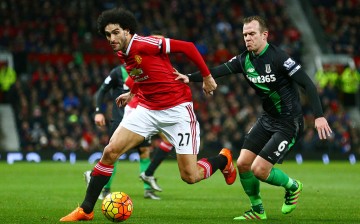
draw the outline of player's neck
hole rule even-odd
[[[260,47],[256,52],[254,51],[252,52],[254,56],[259,56],[263,54],[265,52],[269,45],[266,41],[263,45],[263,46]]]
[[[122,53],[126,54],[127,50],[134,35],[131,35],[130,33],[126,39],[126,40],[125,44],[124,49],[121,50]]]

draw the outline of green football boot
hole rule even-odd
[[[266,213],[265,212],[261,213],[258,213],[251,209],[251,210],[245,212],[245,214],[241,216],[233,218],[235,219],[233,220],[263,220],[267,219]]]
[[[284,214],[288,214],[290,213],[296,208],[299,197],[300,194],[303,188],[303,184],[300,181],[296,180],[296,181],[298,185],[298,189],[295,191],[294,192],[290,191],[286,191],[285,196],[285,200],[282,207],[282,213]]]

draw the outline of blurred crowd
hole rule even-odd
[[[351,56],[360,56],[360,45],[358,41],[360,38],[360,13],[359,15],[360,7],[360,0],[314,0],[310,2],[313,6],[314,12],[317,16],[321,25],[324,30],[325,34],[328,39],[327,43],[334,53],[341,54],[347,54]]]
[[[109,54],[111,50],[105,40],[96,33],[96,18],[102,10],[119,6],[123,6],[134,12],[139,22],[139,34],[148,35],[154,30],[162,32],[167,37],[194,42],[210,67],[226,61],[245,50],[242,34],[242,17],[258,14],[264,16],[268,21],[270,32],[269,41],[281,47],[297,60],[301,61],[301,36],[298,30],[294,27],[284,9],[285,1],[281,0],[266,1],[264,0],[226,1],[205,0],[193,1],[189,0],[105,1],[101,0],[87,1],[78,0],[68,1],[59,1],[53,0],[32,2],[24,0],[5,0],[0,3],[0,46],[14,53],[37,54],[69,54],[73,59],[65,63],[63,60],[39,62],[35,60],[27,61],[26,72],[20,75],[6,95],[6,100],[12,104],[16,112],[22,151],[50,150],[57,151],[89,151],[102,150],[109,139],[107,130],[96,127],[93,122],[94,108],[94,94],[110,71],[116,64],[107,60],[97,61],[84,61],[83,54]],[[201,83],[191,83],[195,109],[201,126],[202,148],[209,150],[218,150],[223,147],[240,150],[244,136],[262,111],[260,100],[241,75],[234,75],[218,79],[218,89],[212,98],[203,96]],[[327,144],[319,140],[314,130],[314,119],[306,99],[302,97],[306,124],[304,138],[298,146],[298,150],[307,151],[322,151],[347,153],[357,151],[360,155],[359,142],[359,129],[354,126],[346,110],[337,98],[336,89],[318,88],[326,115],[335,134]],[[171,56],[175,68],[184,73],[196,71],[196,67],[180,56]],[[107,118],[111,117],[111,102],[109,98],[103,105],[107,112]]]

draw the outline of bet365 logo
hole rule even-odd
[[[266,83],[275,82],[276,80],[275,74],[271,74],[267,75],[257,76],[252,77],[248,75],[246,75],[247,79],[251,81],[253,83]]]

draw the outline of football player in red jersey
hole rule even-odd
[[[132,12],[119,8],[104,11],[98,18],[98,32],[106,37],[114,52],[116,52],[124,59],[129,76],[134,80],[134,85],[130,92],[120,95],[117,100],[118,105],[124,106],[136,94],[139,99],[139,104],[127,119],[123,120],[112,136],[109,143],[104,149],[102,157],[93,169],[90,182],[87,189],[85,198],[81,205],[68,215],[59,220],[64,221],[92,220],[94,215],[93,209],[101,190],[108,181],[113,171],[113,165],[122,154],[141,143],[147,138],[161,131],[176,149],[178,166],[182,180],[189,184],[193,184],[209,177],[219,169],[223,172],[227,184],[233,184],[236,178],[236,172],[230,150],[225,148],[220,151],[219,155],[197,161],[197,155],[199,151],[200,139],[200,128],[194,112],[190,87],[186,84],[178,80],[167,54],[172,53],[183,53],[198,67],[203,77],[203,92],[209,95],[215,90],[217,85],[210,73],[203,59],[193,43],[189,42],[166,38],[145,37],[136,34],[137,22]]]

